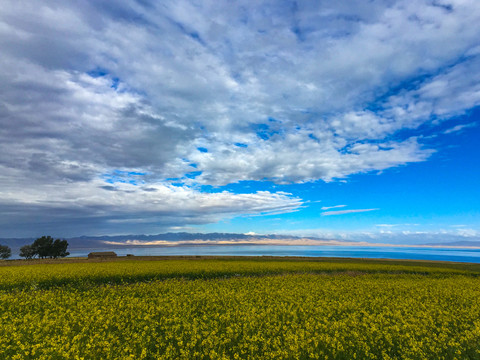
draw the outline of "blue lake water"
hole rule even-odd
[[[358,246],[328,246],[258,245],[196,245],[191,246],[151,247],[126,247],[80,250],[74,249],[70,250],[72,256],[87,256],[90,251],[114,251],[120,256],[130,254],[140,256],[185,255],[250,256],[284,256],[329,257],[368,258],[428,260],[480,263],[480,249],[460,249],[444,248],[392,247]]]

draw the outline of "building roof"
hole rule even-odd
[[[117,256],[117,254],[115,252],[111,251],[108,251],[104,252],[91,252],[87,255],[90,256]]]

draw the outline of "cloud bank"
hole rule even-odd
[[[345,242],[344,245],[353,245],[356,241],[356,245],[400,245],[404,246],[413,245],[440,245],[449,246],[469,246],[480,247],[480,232],[475,229],[466,228],[458,229],[446,227],[434,230],[425,229],[411,230],[405,230],[402,228],[414,228],[415,224],[394,225],[386,224],[382,224],[378,227],[390,228],[387,230],[381,230],[373,228],[353,231],[343,231],[328,229],[316,229],[282,230],[278,233],[285,234],[289,234],[293,236],[314,237],[324,239],[334,239]]]
[[[342,1],[327,3],[260,1],[119,1],[114,4],[100,1],[67,2],[51,0],[27,3],[5,0],[0,15],[0,199],[1,225],[9,234],[28,224],[36,232],[51,229],[100,232],[125,229],[136,224],[146,231],[158,231],[169,227],[214,222],[226,217],[295,211],[304,201],[292,194],[266,191],[246,194],[204,192],[202,185],[221,186],[245,180],[269,180],[279,184],[342,180],[353,174],[375,171],[427,160],[435,150],[428,147],[416,130],[426,127],[435,133],[440,123],[480,105],[480,8],[476,1]],[[469,125],[459,124],[447,133],[454,133]]]

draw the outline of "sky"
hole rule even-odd
[[[277,234],[404,244],[459,241],[480,241],[480,7],[476,0],[400,1],[225,1],[145,0],[101,1],[2,1],[0,23],[0,237],[154,234],[164,232],[223,232]]]

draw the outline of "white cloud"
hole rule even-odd
[[[360,230],[342,231],[330,229],[309,229],[287,230],[281,229],[276,232],[279,234],[287,234],[297,236],[307,236],[333,240],[351,241],[363,243],[384,244],[409,245],[442,244],[457,243],[457,246],[461,246],[462,242],[476,242],[480,243],[480,230],[471,228],[451,230],[418,230],[416,226],[413,229],[408,226],[402,225],[400,229],[376,230],[378,229],[366,230]]]
[[[457,125],[451,128],[444,131],[444,134],[449,134],[461,131],[465,129],[473,127],[477,125],[476,123],[473,123],[469,124],[463,124]]]
[[[321,210],[327,210],[335,208],[340,208],[348,206],[346,205],[336,205],[334,206],[327,206],[321,207]]]
[[[330,211],[326,211],[321,213],[322,216],[341,215],[353,213],[358,213],[374,211],[379,210],[378,208],[373,208],[371,209],[354,209],[346,210]]]
[[[121,182],[110,184],[100,180],[89,182],[78,182],[74,184],[47,184],[33,188],[25,188],[20,192],[11,192],[2,194],[0,201],[4,210],[0,223],[5,234],[11,231],[23,232],[17,228],[19,219],[25,220],[33,216],[31,223],[38,221],[45,225],[37,224],[36,231],[54,229],[63,233],[73,235],[82,228],[87,220],[97,227],[96,234],[99,230],[113,226],[116,230],[133,231],[140,229],[152,231],[162,231],[180,224],[202,224],[215,222],[221,219],[244,215],[275,214],[294,211],[302,205],[301,199],[284,192],[259,191],[247,194],[236,194],[226,191],[215,193],[203,193],[188,187],[182,187],[161,183],[145,185],[135,185]],[[27,234],[31,229],[25,229]]]
[[[5,0],[0,15],[0,181],[3,201],[21,207],[25,198],[36,203],[53,194],[64,207],[73,206],[74,193],[66,188],[94,189],[100,176],[115,170],[146,172],[145,185],[170,190],[169,183],[183,181],[188,195],[208,203],[222,196],[195,191],[197,185],[223,185],[245,180],[271,180],[278,183],[343,180],[353,174],[377,171],[428,159],[435,149],[425,147],[421,137],[398,135],[398,131],[428,125],[434,128],[438,123],[480,105],[480,8],[474,0],[444,2],[418,1],[299,3],[294,6],[281,2],[166,1],[155,3],[124,0],[114,5],[89,0],[78,3],[50,0],[28,4]],[[239,203],[255,213],[281,211],[287,194],[249,194],[250,198],[226,195],[224,206],[207,207],[217,214],[237,214]],[[149,200],[136,190],[119,198],[130,203],[137,202],[148,208]],[[451,134],[472,125],[463,123],[446,131]],[[181,213],[180,202],[171,204],[174,213]],[[193,179],[184,176],[191,171],[199,171]],[[113,201],[97,194],[99,201]],[[141,207],[128,206],[132,213]],[[258,196],[268,203],[257,203]]]

